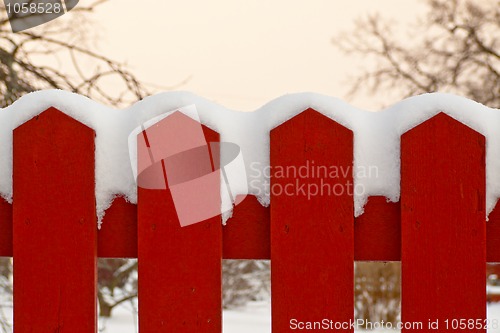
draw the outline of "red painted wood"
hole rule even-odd
[[[8,257],[12,257],[12,206],[7,202],[0,197],[0,256]]]
[[[400,213],[400,203],[387,202],[385,197],[376,196],[370,197],[364,208],[364,214],[356,218],[354,226],[355,244],[355,260],[364,261],[375,261],[379,260],[386,261],[400,261],[401,242]]]
[[[221,275],[222,249],[222,225],[220,217],[215,217],[196,224],[185,227],[180,227],[170,190],[150,190],[138,188],[138,245],[139,267],[139,326],[141,333],[179,332],[188,333],[218,333],[222,332]],[[171,116],[162,121],[173,121],[169,126],[179,126],[179,121],[184,122],[183,126],[200,126],[190,120],[175,118]],[[218,134],[204,127],[206,140],[210,142],[219,142]],[[208,193],[206,194],[220,197],[220,193]]]
[[[500,262],[500,245],[499,247],[500,241],[500,201],[496,206],[494,210],[490,213],[488,222],[486,223],[487,241],[487,262]]]
[[[401,256],[400,225],[400,203],[387,202],[384,197],[370,197],[364,209],[364,213],[355,219],[355,261],[400,261]],[[242,203],[234,208],[233,216],[223,228],[223,259],[247,259],[266,260],[270,259],[270,208],[260,205],[254,196],[248,196]],[[99,257],[120,258],[137,258],[137,250],[134,244],[134,224],[136,224],[136,206],[125,202],[122,198],[123,202],[119,201],[109,209],[104,219],[107,228],[99,231],[98,235],[99,243]],[[500,208],[497,207],[490,215],[487,225],[487,262],[500,262],[500,249],[497,245],[500,241]],[[0,254],[10,252],[12,247],[7,245],[4,249],[0,249]],[[117,224],[119,230],[113,231],[107,229]],[[122,236],[117,235],[124,232]]]
[[[13,170],[14,194],[13,219],[14,274],[14,324],[16,333],[33,332],[96,332],[96,261],[97,253],[94,168],[94,131],[55,109],[51,108],[14,130]]]
[[[348,181],[352,185],[353,137],[351,131],[310,108],[271,131],[271,157],[272,175],[271,198],[271,229],[272,329],[274,333],[292,332],[294,327],[289,324],[292,319],[304,321],[320,321],[326,318],[339,322],[347,322],[354,317],[353,291],[354,269],[354,238],[353,197],[347,193]],[[300,191],[300,184],[296,185],[297,178],[292,174],[279,176],[278,168],[290,166],[301,167],[308,161],[318,166],[335,167],[347,171],[346,175],[324,179],[324,183],[333,187],[337,183],[344,192],[337,190],[340,195],[316,195],[309,198]],[[301,184],[321,184],[318,178],[309,177],[300,179]],[[295,188],[288,187],[288,195],[280,194],[280,190],[291,184],[295,184]],[[341,331],[352,332],[350,328]]]
[[[439,332],[446,331],[444,320],[461,319],[486,319],[485,273],[486,269],[485,204],[485,138],[473,130],[444,114],[440,113],[402,136],[401,156],[402,276],[402,321],[407,322],[439,320]],[[449,331],[485,332],[485,329],[450,329]],[[423,329],[424,332],[435,332],[436,330]]]
[[[137,206],[127,202],[123,197],[118,197],[113,201],[112,205],[106,212],[101,228],[98,232],[98,256],[105,258],[137,258]]]
[[[247,196],[239,205],[234,208],[233,215],[227,222],[223,229],[223,249],[224,259],[270,259],[270,221],[269,208],[265,207],[260,204],[255,196]]]
[[[370,197],[363,214],[355,219],[355,261],[400,261],[401,254],[400,243],[400,212],[399,203],[386,202],[384,197]],[[269,223],[270,208],[261,206],[254,197],[248,196],[243,203],[235,208],[233,216],[223,228],[223,259],[270,259],[270,227]],[[107,226],[98,232],[98,256],[102,258],[137,258],[137,206],[126,202],[122,198],[118,198],[107,212],[104,220]],[[487,263],[500,263],[500,248],[496,245],[500,243],[500,210],[498,206],[490,215],[487,225]],[[12,206],[4,201],[0,206],[0,256],[12,257]],[[385,241],[376,242],[381,239]]]

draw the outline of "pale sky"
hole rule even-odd
[[[398,20],[404,24],[414,22],[416,15],[423,12],[425,6],[419,0],[351,0],[347,1],[321,0],[298,1],[290,0],[227,0],[197,1],[111,0],[106,4],[102,5],[93,17],[100,34],[99,51],[107,56],[127,63],[139,79],[163,87],[174,86],[187,78],[191,78],[179,90],[188,90],[233,109],[246,111],[255,109],[275,98],[287,93],[309,91],[321,93],[345,99],[347,88],[345,83],[351,73],[356,73],[363,64],[363,60],[346,57],[332,45],[331,39],[343,31],[352,29],[356,18],[377,12],[386,17]],[[359,96],[349,100],[353,105],[371,110],[379,109],[381,104],[388,104],[379,97]]]

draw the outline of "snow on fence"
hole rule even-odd
[[[484,320],[486,316],[486,262],[500,262],[500,209],[495,209],[487,216],[486,140],[483,135],[444,113],[435,112],[400,137],[400,202],[390,202],[383,196],[371,195],[364,207],[364,213],[356,216],[354,194],[348,191],[331,195],[286,195],[270,191],[270,207],[262,206],[254,195],[249,195],[234,209],[232,217],[224,227],[219,216],[184,228],[180,227],[170,190],[138,189],[136,205],[118,196],[106,212],[101,230],[96,227],[96,139],[94,130],[54,108],[46,108],[51,99],[43,102],[36,116],[13,130],[13,204],[0,200],[0,255],[14,257],[14,324],[16,332],[96,332],[96,258],[139,258],[139,328],[142,333],[175,332],[218,333],[222,332],[221,289],[221,259],[272,259],[272,332],[290,332],[290,320],[317,321],[327,318],[341,324],[354,320],[354,261],[402,261],[402,321],[422,322],[425,328],[429,320]],[[296,180],[292,173],[277,175],[278,166],[299,167],[312,160],[316,165],[335,166],[350,170],[355,162],[357,133],[319,112],[311,104],[269,132],[271,184],[284,188]],[[305,177],[302,183],[321,186],[354,183],[352,171],[333,177]],[[217,131],[204,127],[206,142],[220,142]],[[486,331],[480,325],[466,331]],[[469,103],[457,103],[465,107],[479,107]],[[250,132],[260,124],[247,124]],[[435,99],[450,98],[438,94]],[[218,197],[220,193],[206,193]]]

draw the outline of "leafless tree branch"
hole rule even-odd
[[[352,80],[350,96],[365,90],[371,93],[377,93],[386,88],[395,88],[404,96],[437,91],[457,93],[493,107],[500,107],[500,3],[496,0],[485,0],[480,2],[469,0],[427,0],[428,14],[419,23],[405,31],[413,38],[405,39],[395,33],[401,31],[398,27],[377,15],[368,17],[357,22],[355,30],[334,38],[334,44],[347,54],[352,54],[367,57],[374,63]]]

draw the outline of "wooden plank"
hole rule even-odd
[[[402,286],[402,322],[423,322],[426,326],[429,321],[439,321],[439,332],[446,331],[463,332],[464,328],[446,329],[446,320],[461,319],[466,321],[480,319],[483,323],[486,316],[486,288],[485,273],[486,269],[485,206],[485,137],[445,114],[441,113],[411,130],[402,136],[401,153],[401,176]],[[485,332],[486,330],[467,327],[466,332]],[[431,332],[425,325],[424,331]],[[418,331],[410,329],[406,332]]]
[[[101,228],[98,232],[98,256],[102,258],[137,258],[137,206],[127,202],[123,197],[118,197],[113,202],[110,208],[106,211]]]
[[[12,243],[13,239],[12,230],[13,226],[12,225],[12,206],[7,202],[0,197],[0,256],[7,257],[12,257]]]
[[[51,108],[14,130],[13,170],[14,195],[13,218],[14,273],[14,324],[16,333],[33,332],[97,332],[96,293],[97,276],[96,267],[97,254],[94,161],[94,131],[55,109]]]
[[[218,333],[222,332],[221,275],[222,249],[222,225],[220,217],[215,217],[193,225],[181,227],[170,190],[159,190],[138,188],[138,246],[139,268],[139,328],[142,333],[178,332],[189,333]],[[199,124],[184,116],[174,118],[171,116],[162,121],[162,130],[171,126],[199,126]],[[206,142],[219,142],[218,134],[204,127]],[[206,193],[206,195],[215,196],[220,199],[220,193]]]
[[[355,260],[364,261],[400,261],[401,244],[400,207],[400,203],[387,202],[386,197],[377,196],[369,198],[367,203],[364,208],[364,213],[355,219],[354,229],[355,243]]]
[[[344,127],[310,108],[271,131],[271,163],[272,171],[271,194],[271,233],[272,329],[274,333],[291,332],[297,329],[293,321],[320,321],[327,318],[336,322],[348,322],[354,318],[354,285],[354,238],[353,197],[348,192],[349,182],[352,187],[353,133]],[[313,167],[305,167],[310,173],[304,177],[295,175],[294,171],[282,173],[283,168],[291,167],[297,171],[306,164],[339,169],[339,176],[323,178],[312,176]],[[314,194],[313,186],[317,186],[323,190],[323,194]],[[334,331],[353,332],[349,328]],[[303,184],[306,188],[304,193],[300,188]]]
[[[487,262],[492,263],[496,263],[500,262],[500,209],[500,201],[495,207],[493,211],[490,213],[488,222],[486,223],[487,241]]]
[[[255,196],[247,196],[239,205],[234,208],[233,216],[227,222],[223,229],[223,249],[224,259],[270,259],[270,221],[269,208],[264,207],[260,204]]]

